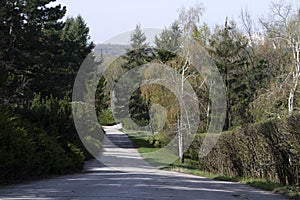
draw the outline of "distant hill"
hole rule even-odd
[[[97,44],[94,50],[95,52],[98,56],[102,54],[105,57],[118,56],[123,55],[127,52],[125,51],[131,48],[130,47],[129,43],[131,35],[134,31],[128,31],[130,32],[125,32],[118,35],[110,39],[103,43],[99,44]],[[144,32],[147,39],[147,43],[151,46],[155,45],[154,44],[155,36],[160,34],[162,30],[163,29],[149,28],[145,28],[141,30]]]
[[[129,48],[130,50],[130,45],[114,44],[97,44],[94,50],[97,55],[101,54],[105,57],[109,56],[117,56],[124,55]]]
[[[111,44],[119,44],[128,45],[130,42],[130,38],[132,33],[133,35],[133,31],[129,31],[120,34],[104,42],[104,43]],[[155,36],[160,34],[162,31],[162,29],[156,28],[143,28],[142,31],[144,32],[147,39],[147,43],[152,46],[154,45]]]

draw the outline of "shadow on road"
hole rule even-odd
[[[68,199],[86,199],[90,200],[97,199],[103,200],[142,199],[157,200],[161,199],[188,200],[200,200],[204,199],[219,200],[245,199],[250,200],[280,200],[284,199],[279,195],[253,188],[249,186],[243,185],[237,183],[217,181],[212,179],[174,172],[163,171],[151,166],[141,158],[139,154],[125,134],[119,131],[117,127],[106,127],[107,135],[110,140],[104,141],[104,150],[98,159],[102,162],[95,160],[86,161],[84,173],[59,177],[41,181],[5,187],[0,189],[0,199],[6,200],[9,199]]]

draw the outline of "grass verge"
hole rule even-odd
[[[295,185],[283,186],[277,183],[271,182],[267,180],[242,177],[233,177],[216,174],[211,173],[203,171],[200,170],[196,168],[189,165],[189,161],[187,161],[187,164],[181,165],[183,164],[176,163],[176,162],[170,166],[164,168],[164,170],[176,171],[179,172],[184,173],[211,178],[215,180],[223,181],[238,182],[244,184],[249,185],[253,187],[268,191],[272,191],[281,194],[290,199],[295,200],[300,200],[300,187]]]
[[[121,130],[126,133],[130,140],[132,140],[137,147],[139,152],[143,158],[145,160],[152,165],[157,167],[160,168],[167,165],[177,158],[177,157],[166,149],[157,147],[153,145],[153,137],[151,133],[150,132],[140,131],[135,131],[123,130],[125,129]]]

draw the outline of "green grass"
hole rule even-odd
[[[247,184],[254,187],[269,191],[273,191],[277,188],[281,187],[281,185],[277,183],[272,182],[267,180],[261,179],[245,178],[239,178],[239,182],[244,183],[242,184]]]
[[[193,175],[206,177],[210,178],[214,178],[215,176],[214,174],[196,169],[192,167],[179,167],[173,164],[173,165],[168,166],[162,169],[165,169],[163,170],[174,171],[184,173],[191,174]]]
[[[282,194],[290,199],[300,200],[300,186],[281,186],[280,184],[268,181],[269,180],[240,177],[233,177],[217,174],[206,172],[199,169],[201,167],[198,162],[189,159],[185,159],[185,163],[180,163],[177,159],[173,164],[162,167],[161,169],[171,171],[175,171],[179,172],[184,173],[211,178],[215,180],[225,181],[236,182],[249,185],[257,188],[269,191],[273,191]],[[159,166],[163,165],[169,156],[168,152],[161,151],[159,157],[155,156],[156,157],[151,157],[151,152],[159,151],[161,148],[154,147],[148,140],[151,133],[148,132],[123,130],[128,136],[137,146],[139,152],[143,156],[146,161],[155,166]]]
[[[159,148],[153,146],[148,140],[148,138],[151,134],[150,132],[142,131],[134,131],[123,129],[121,130],[125,133],[126,133],[130,140],[138,147],[138,151],[141,153],[147,153],[155,151],[159,149]]]
[[[281,193],[286,196],[292,199],[299,200],[300,200],[300,186],[285,186],[283,187],[278,187],[274,189],[275,192],[280,193]]]
[[[145,160],[152,165],[161,168],[166,165],[167,165],[171,162],[176,159],[175,155],[167,150],[163,148],[159,148],[154,146],[150,141],[151,136],[152,136],[150,132],[140,131],[132,131],[124,129],[122,131],[127,134],[130,140],[132,140],[137,147],[139,152],[144,159]]]
[[[244,184],[247,184],[254,187],[269,191],[274,191],[274,192],[282,194],[287,197],[291,199],[293,199],[300,200],[300,187],[295,185],[293,185],[283,186],[277,183],[272,182],[265,180],[255,179],[251,179],[241,178],[240,182]]]
[[[291,186],[283,186],[277,183],[262,179],[258,179],[241,177],[233,177],[216,174],[203,171],[198,169],[194,167],[189,166],[189,161],[185,164],[178,164],[178,162],[176,162],[172,165],[164,168],[166,170],[175,171],[183,173],[192,174],[192,175],[201,176],[214,179],[214,180],[225,181],[234,182],[238,182],[244,184],[249,185],[253,187],[268,191],[271,191],[282,194],[290,199],[296,200],[300,200],[300,187],[295,185]]]
[[[198,165],[194,163],[196,162],[190,159],[185,159],[185,161],[184,163],[180,163],[179,160],[178,160],[171,165],[167,166],[168,167],[163,168],[164,170],[181,172],[182,173],[193,174],[191,175],[201,176],[214,179],[216,180],[225,181],[238,182],[239,180],[235,177],[222,176],[222,175],[212,173],[204,171],[199,169],[201,167]]]

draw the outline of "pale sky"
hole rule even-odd
[[[198,3],[203,3],[205,10],[202,21],[208,23],[210,27],[214,27],[216,24],[221,25],[225,22],[226,16],[238,22],[240,21],[240,17],[241,9],[245,9],[247,8],[254,18],[259,17],[268,12],[271,0],[188,0],[110,0],[57,0],[57,3],[67,6],[67,16],[76,16],[80,14],[83,17],[90,28],[90,34],[94,43],[101,43],[111,38],[124,32],[131,31],[135,28],[136,24],[140,23],[143,28],[161,28],[168,27],[178,16],[178,10],[183,6],[189,7]]]

